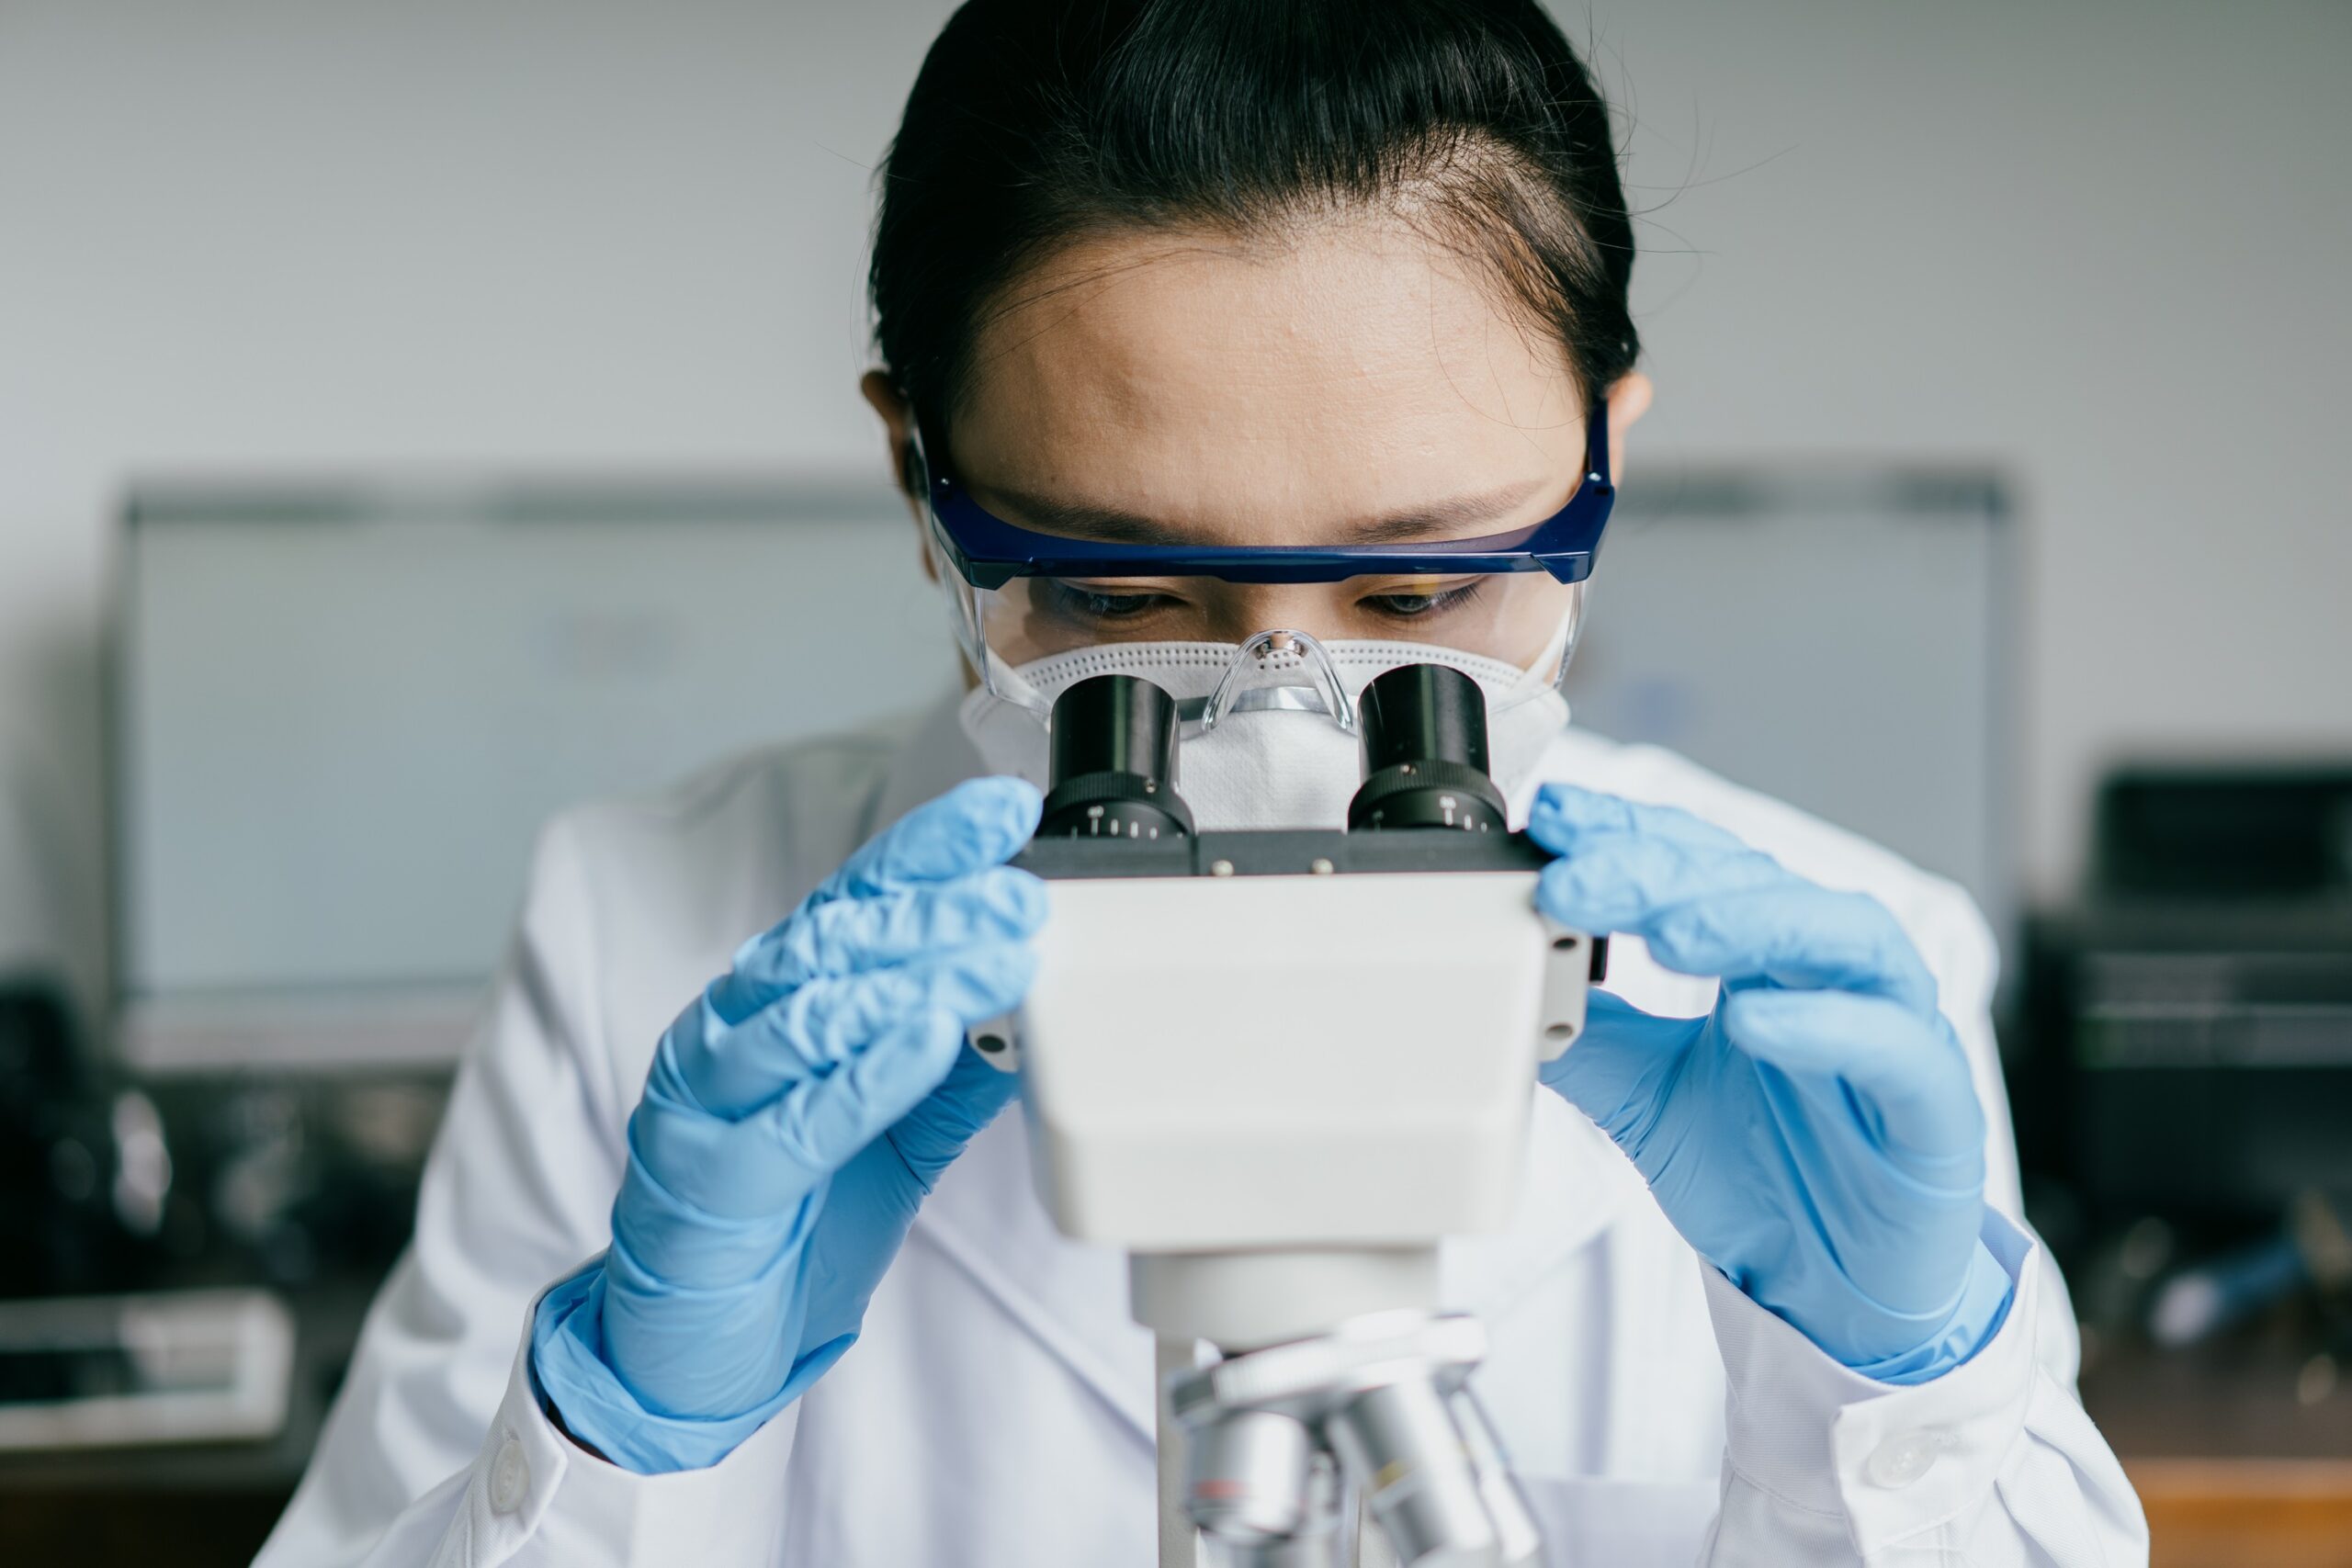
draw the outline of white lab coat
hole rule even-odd
[[[1123,1258],[1057,1236],[1032,1193],[1018,1108],[986,1131],[933,1194],[872,1303],[860,1342],[799,1402],[710,1470],[640,1478],[574,1448],[544,1416],[523,1353],[535,1299],[604,1247],[631,1111],[659,1033],[747,937],[775,921],[867,835],[979,766],[948,707],[873,735],[751,755],[657,799],[573,810],[544,831],[513,952],[463,1069],[425,1176],[414,1241],[379,1297],[310,1472],[259,1560],[264,1568],[441,1564],[1090,1568],[1154,1560],[1153,1347],[1127,1315]],[[2077,1341],[2062,1280],[2019,1221],[2015,1156],[1986,1011],[1996,953],[1966,896],[1892,855],[1655,749],[1618,746],[1570,728],[1541,773],[1711,818],[1814,880],[1876,894],[1917,942],[1970,1054],[1991,1126],[1988,1243],[2018,1281],[2006,1325],[1968,1364],[1927,1385],[1890,1388],[1845,1371],[1695,1258],[1609,1140],[1554,1094],[1538,1089],[1526,1191],[1508,1234],[1448,1245],[1442,1274],[1448,1302],[1484,1315],[1494,1347],[1478,1377],[1560,1565],[1919,1563],[2113,1565],[2145,1562],[2145,1528],[2133,1493],[2074,1394]],[[1611,988],[1652,1010],[1703,1013],[1713,987],[1666,973],[1630,941],[1612,952]]]

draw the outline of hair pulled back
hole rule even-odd
[[[1024,269],[1068,243],[1121,231],[1198,225],[1253,235],[1373,203],[1398,211],[1434,241],[1483,262],[1525,317],[1559,335],[1589,407],[1634,365],[1639,345],[1626,299],[1634,251],[1607,107],[1568,41],[1536,0],[967,0],[928,51],[883,168],[869,280],[877,346],[888,374],[922,420],[942,433],[969,383],[974,342]]]

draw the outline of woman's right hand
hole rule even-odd
[[[966,1047],[967,1028],[1014,1008],[1035,972],[1028,942],[1046,915],[1045,888],[1033,875],[1003,865],[1035,829],[1039,795],[1018,779],[970,782],[916,810],[864,847],[781,923],[752,942],[663,1034],[628,1131],[628,1156],[605,1258],[543,1300],[534,1329],[534,1370],[570,1433],[623,1467],[649,1474],[713,1464],[803,1391],[854,1342],[866,1304],[934,1180],[1014,1092],[1015,1081]]]

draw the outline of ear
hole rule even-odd
[[[1627,437],[1632,428],[1650,408],[1654,394],[1654,387],[1646,374],[1634,370],[1622,377],[1607,395],[1611,471],[1612,481],[1622,486],[1623,481]]]
[[[884,370],[869,369],[860,379],[860,392],[880,418],[885,427],[892,479],[908,502],[922,539],[924,499],[919,492],[913,457],[913,423],[911,407]],[[922,548],[920,555],[925,574],[936,581],[937,571],[928,548]]]
[[[861,394],[880,418],[885,427],[894,481],[913,505],[921,506],[921,498],[915,491],[912,458],[913,423],[910,406],[886,372],[878,368],[865,371],[859,383]]]

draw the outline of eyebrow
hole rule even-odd
[[[1344,543],[1365,545],[1398,544],[1476,536],[1468,530],[1500,521],[1517,510],[1543,486],[1541,479],[1529,479],[1483,491],[1419,504],[1347,524]],[[1060,501],[1017,491],[992,489],[992,497],[1035,532],[1100,542],[1166,547],[1202,544],[1200,537],[1162,521],[1123,510]]]

